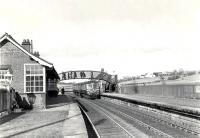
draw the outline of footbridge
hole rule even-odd
[[[79,70],[77,71],[69,71],[63,72],[59,74],[60,80],[60,81],[64,80],[79,79],[84,79],[99,80],[103,80],[107,82],[112,84],[116,84],[117,82],[117,77],[116,75],[112,75],[105,72],[100,71],[84,70]]]

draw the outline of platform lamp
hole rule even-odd
[[[9,84],[10,85],[13,79],[13,75],[8,72],[9,73],[7,73],[4,75],[6,79]]]

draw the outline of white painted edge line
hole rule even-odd
[[[92,127],[96,134],[98,138],[101,138],[98,132],[93,124],[91,120],[87,114],[84,110],[80,105],[78,105],[86,116],[92,126]]]

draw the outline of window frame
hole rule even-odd
[[[41,93],[46,93],[46,71],[44,66],[40,64],[34,63],[30,64],[32,63],[25,63],[24,66],[24,93]],[[26,78],[27,76],[34,76],[34,78],[37,76],[41,76],[44,78],[42,79],[43,85],[42,84],[43,91],[35,91],[36,88],[35,83],[35,78],[34,80],[33,84],[34,82],[34,91],[32,92],[30,89],[30,92],[27,92],[26,89],[26,82],[27,84]],[[34,66],[38,65],[42,67],[43,73],[41,74],[32,74],[30,70],[30,74],[28,75],[26,73],[26,67],[27,65]],[[31,84],[31,81],[30,82]]]
[[[0,81],[4,81],[8,80],[8,79],[5,75],[10,72],[9,71],[8,69],[0,69]]]

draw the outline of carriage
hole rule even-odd
[[[100,94],[100,85],[99,81],[96,81],[93,80],[89,81],[80,83],[74,84],[73,89],[74,94],[78,96],[83,97],[90,99],[94,99],[99,98]]]

